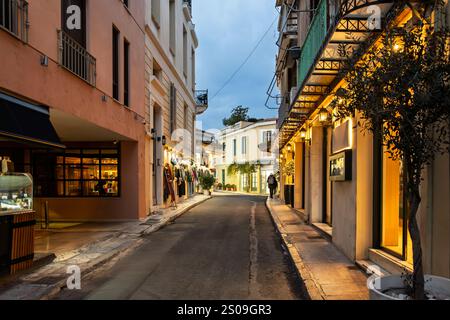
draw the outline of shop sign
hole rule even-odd
[[[336,181],[340,182],[345,181],[352,181],[352,150],[346,150],[336,154],[330,157],[330,181]]]

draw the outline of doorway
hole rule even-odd
[[[163,155],[162,144],[162,111],[160,107],[156,104],[154,104],[153,111],[153,136],[155,137],[153,141],[152,160],[152,185],[153,205],[157,206],[163,204],[163,195],[162,191],[163,187],[162,176],[163,175],[162,168],[163,165],[162,160]]]

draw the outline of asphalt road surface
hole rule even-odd
[[[83,290],[76,292],[63,292],[58,299],[129,299],[134,300],[183,299],[237,299],[241,300],[252,299],[302,299],[302,286],[288,258],[284,252],[265,205],[266,198],[257,196],[223,195],[214,198],[196,207],[165,228],[148,236],[144,244],[109,268],[103,271],[96,272],[94,276],[82,282]]]

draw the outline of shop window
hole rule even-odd
[[[119,196],[120,185],[119,172],[119,153],[117,149],[83,149],[81,150],[67,150],[62,154],[57,154],[50,152],[32,151],[32,172],[34,177],[36,197],[115,197]]]
[[[402,161],[391,159],[384,148],[382,164],[381,215],[381,233],[380,237],[381,243],[381,248],[397,257],[407,261],[412,262],[412,248],[411,239],[408,230],[407,223],[408,211],[405,187],[406,183]]]

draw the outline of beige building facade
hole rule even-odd
[[[146,82],[145,101],[146,118],[148,119],[147,134],[147,151],[149,155],[150,171],[146,182],[150,187],[152,199],[148,205],[156,208],[167,205],[167,194],[164,196],[164,166],[170,165],[172,171],[178,170],[183,162],[183,171],[192,171],[195,163],[195,128],[196,116],[207,109],[207,91],[196,91],[195,84],[195,52],[198,46],[198,41],[193,22],[191,2],[182,0],[145,0],[145,78]],[[185,180],[186,189],[181,196],[175,187],[177,201],[181,201],[193,194],[192,182]]]
[[[14,164],[14,171],[31,173],[34,181],[34,208],[38,220],[47,215],[51,221],[84,221],[133,220],[145,218],[150,209],[145,198],[150,194],[145,181],[146,162],[145,158],[144,59],[144,5],[143,1],[99,0],[92,1],[80,0],[21,1],[1,0],[0,5],[0,112],[0,158],[9,157]],[[19,199],[13,194],[7,193],[1,197]]]
[[[342,81],[342,58],[336,52],[340,44],[349,44],[356,49],[361,45],[375,41],[383,29],[373,30],[368,26],[370,14],[368,7],[376,5],[383,21],[399,25],[414,19],[410,9],[394,1],[360,1],[357,7],[353,1],[301,1],[276,1],[281,13],[279,28],[280,33],[277,78],[282,100],[279,110],[278,128],[280,132],[281,197],[287,204],[298,210],[305,220],[327,234],[335,245],[351,260],[363,267],[374,265],[392,273],[401,273],[404,269],[412,270],[412,245],[407,229],[408,214],[405,205],[405,196],[401,163],[390,159],[380,143],[375,140],[371,134],[363,133],[359,124],[360,115],[338,121],[332,117],[331,98],[333,92],[346,84]],[[450,188],[449,155],[437,155],[433,163],[425,169],[421,192],[422,202],[418,213],[423,245],[425,273],[450,278]],[[293,175],[285,174],[290,163],[295,169]],[[358,36],[358,41],[350,41],[349,35]],[[445,16],[445,13],[434,12],[436,16]],[[446,16],[448,22],[448,3]]]
[[[268,194],[269,190],[267,184],[267,180],[270,174],[275,173],[275,142],[273,138],[275,135],[276,119],[265,119],[254,123],[250,122],[240,122],[222,130],[218,138],[219,144],[222,148],[221,152],[217,153],[215,164],[217,182],[221,184],[223,189],[227,185],[235,186],[235,191],[246,192],[258,194]],[[233,164],[246,164],[255,165],[255,171],[248,174],[240,172],[234,173],[229,172],[228,169]]]

